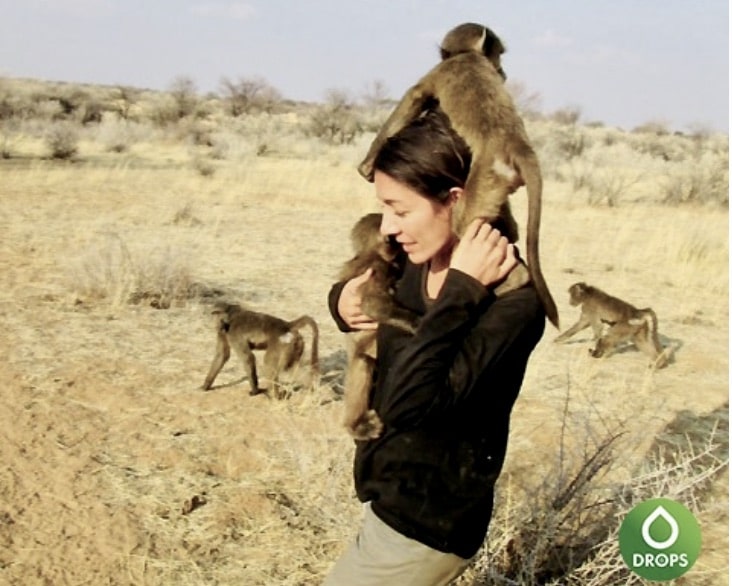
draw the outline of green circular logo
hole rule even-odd
[[[701,548],[701,533],[699,525],[692,513],[683,505],[669,499],[658,498],[645,501],[634,507],[623,520],[619,532],[619,544],[622,557],[627,566],[638,575],[649,580],[662,581],[678,578],[690,569],[696,561]]]

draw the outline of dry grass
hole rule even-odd
[[[229,152],[206,177],[192,165],[190,145],[162,134],[136,135],[123,153],[108,149],[110,138],[82,137],[76,163],[44,160],[42,137],[23,136],[13,141],[15,157],[0,163],[0,266],[5,280],[0,299],[2,369],[0,505],[0,582],[11,584],[317,585],[357,526],[361,510],[350,483],[352,444],[339,424],[344,342],[328,316],[326,293],[348,251],[348,229],[361,214],[375,207],[370,187],[353,171],[367,139],[338,149],[284,136],[269,142],[285,152],[261,157],[228,134]],[[490,539],[462,584],[631,584],[613,539],[623,513],[640,497],[669,496],[691,504],[702,524],[703,550],[696,566],[676,583],[688,585],[728,584],[727,484],[727,444],[728,334],[727,209],[662,205],[662,170],[649,165],[630,192],[618,195],[610,208],[573,189],[572,173],[548,174],[542,229],[542,263],[565,328],[578,317],[566,298],[567,286],[582,279],[640,306],[651,305],[658,313],[662,342],[675,348],[673,364],[661,371],[647,371],[644,357],[631,349],[601,361],[587,357],[588,338],[554,346],[550,329],[532,357],[513,419],[509,451]],[[240,366],[232,359],[208,394],[199,390],[213,352],[213,337],[206,316],[209,299],[219,293],[288,319],[307,312],[321,324],[324,376],[313,389],[295,390],[286,402],[248,395]],[[603,174],[614,161],[623,177],[638,177],[633,158],[603,159]],[[574,173],[590,174],[593,161],[586,152],[574,159]],[[526,199],[521,191],[512,198],[522,224]]]

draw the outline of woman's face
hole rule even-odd
[[[407,254],[412,263],[419,264],[429,261],[439,253],[452,246],[454,239],[451,225],[453,197],[446,203],[441,203],[423,195],[382,172],[377,170],[373,176],[377,199],[381,202],[383,216],[381,226],[381,233],[395,238]],[[457,187],[455,193],[461,192]]]

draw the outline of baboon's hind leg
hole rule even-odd
[[[259,386],[259,382],[256,367],[256,361],[255,356],[246,339],[234,341],[234,350],[240,359],[244,367],[246,375],[250,383],[249,395],[255,395],[261,392]]]
[[[349,340],[349,358],[345,384],[344,405],[345,403],[344,426],[355,439],[366,440],[378,437],[383,429],[383,424],[375,411],[368,408],[369,395],[374,364],[374,359],[370,356],[375,355],[375,332],[365,332],[361,334],[354,334]]]
[[[212,387],[214,380],[230,357],[230,347],[226,335],[223,331],[218,331],[217,338],[216,348],[214,357],[208,373],[202,386],[202,390],[208,390]]]
[[[668,363],[669,358],[663,347],[654,332],[649,331],[648,326],[642,326],[635,334],[633,340],[638,349],[647,355],[651,361],[650,366],[657,369],[665,367]]]
[[[304,349],[304,342],[300,333],[288,333],[278,339],[277,343],[269,347],[266,352],[264,358],[264,373],[265,377],[268,381],[268,387],[273,390],[276,399],[281,399],[285,398],[286,393],[285,389],[279,379],[281,373],[292,369],[301,359]]]
[[[624,323],[619,322],[612,325],[605,334],[598,338],[595,348],[589,352],[594,357],[609,356],[614,353],[620,343],[631,340],[637,332],[639,327]],[[645,326],[640,327],[645,329]]]

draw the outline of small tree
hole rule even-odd
[[[347,91],[336,89],[328,89],[326,93],[325,103],[313,114],[310,125],[310,133],[332,144],[351,144],[363,130],[355,111],[353,101]]]
[[[235,117],[257,111],[271,111],[275,105],[283,99],[280,92],[261,77],[241,78],[235,82],[223,77],[221,83],[222,93],[226,101],[229,113]]]
[[[172,82],[169,91],[175,102],[177,110],[177,115],[178,119],[184,118],[194,112],[198,103],[197,90],[195,83],[190,77],[184,76],[178,76]]]
[[[117,89],[117,93],[115,101],[116,111],[121,118],[125,120],[129,120],[132,107],[137,103],[140,95],[140,91],[134,88],[126,86],[119,86]]]
[[[393,100],[389,96],[389,91],[385,83],[381,80],[374,80],[368,84],[361,97],[362,97],[363,104],[369,108],[380,108],[390,104]]]
[[[540,116],[541,96],[538,92],[530,92],[525,84],[519,81],[508,81],[506,84],[506,89],[512,97],[519,112],[522,116],[535,119]]]
[[[555,111],[550,115],[551,120],[563,125],[570,126],[576,125],[581,117],[581,108],[578,106],[567,106],[569,107],[562,108]]]
[[[632,129],[632,133],[646,134],[650,134],[658,136],[664,136],[669,134],[668,123],[662,120],[652,120],[637,126]]]

